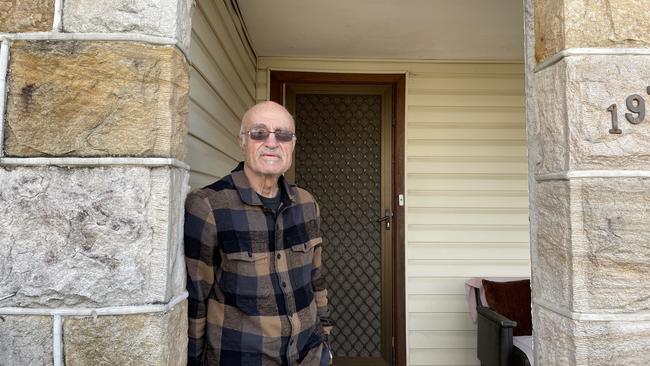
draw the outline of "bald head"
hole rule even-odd
[[[275,102],[267,101],[255,105],[243,115],[239,143],[245,158],[244,165],[244,170],[251,183],[260,182],[269,177],[275,182],[279,176],[285,173],[291,167],[293,150],[296,142],[295,133],[292,138],[286,139],[287,134],[295,132],[294,120],[288,111],[281,105]],[[278,139],[278,132],[283,137]],[[255,134],[250,133],[255,130]]]
[[[291,115],[284,106],[272,101],[265,101],[257,104],[247,110],[242,118],[242,122],[240,128],[240,134],[248,130],[253,122],[265,122],[257,120],[262,117],[260,116],[271,114],[276,115],[278,118],[285,119],[290,122],[291,128],[293,131],[295,125],[293,117]]]

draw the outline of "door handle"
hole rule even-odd
[[[391,226],[391,222],[393,215],[392,211],[390,209],[386,209],[385,211],[385,215],[376,220],[378,222],[385,222],[385,226],[386,230],[390,230]]]

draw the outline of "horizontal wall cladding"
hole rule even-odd
[[[476,358],[476,353],[475,348],[450,348],[430,349],[409,349],[409,365],[414,366],[474,366],[479,364]]]
[[[255,103],[255,86],[256,58],[242,35],[242,31],[229,2],[217,1],[197,0],[192,22],[190,94],[190,125],[187,143],[188,151],[187,163],[191,165],[190,182],[191,188],[199,188],[209,184],[230,172],[243,157],[237,142],[241,118],[246,110]]]
[[[470,64],[414,65],[409,78],[407,97],[407,259],[407,307],[409,314],[409,359],[411,365],[476,365],[476,330],[468,315],[463,283],[466,278],[478,276],[527,276],[529,272],[527,169],[524,110],[523,67],[519,65]],[[429,69],[440,65],[441,71]],[[427,70],[418,72],[420,66]]]
[[[268,70],[368,73],[408,73],[406,101],[406,164],[407,316],[408,356],[410,365],[437,365],[454,366],[479,365],[476,355],[476,327],[468,316],[463,281],[474,276],[525,277],[530,276],[530,260],[528,222],[527,163],[524,106],[524,68],[522,63],[443,63],[419,61],[406,62],[375,60],[300,59],[261,57],[258,63],[256,99],[265,100],[268,94]]]

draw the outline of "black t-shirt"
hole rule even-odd
[[[264,207],[270,209],[275,213],[277,213],[281,200],[281,193],[279,189],[275,197],[269,198],[263,196],[259,194],[258,195]]]

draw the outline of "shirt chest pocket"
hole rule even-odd
[[[314,238],[302,243],[298,243],[291,246],[291,251],[299,255],[300,254],[312,254],[316,246],[322,243],[322,238],[318,237],[319,238]]]
[[[306,285],[311,281],[312,271],[315,264],[319,266],[321,261],[321,251],[318,246],[322,243],[322,238],[315,238],[306,242],[293,245],[289,253],[288,264],[289,271],[292,275],[293,284],[299,287]]]
[[[270,269],[270,254],[266,252],[260,253],[249,252],[244,252],[224,253],[221,265],[221,277],[219,280],[221,289],[226,293],[233,294],[240,296],[254,297],[267,296],[272,293],[272,286],[269,275]]]

